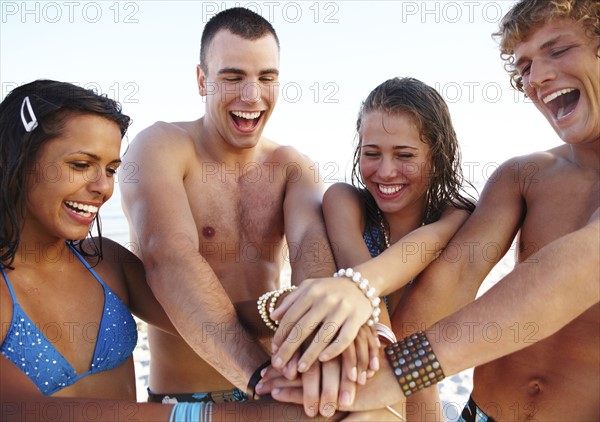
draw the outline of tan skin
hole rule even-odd
[[[98,282],[66,245],[66,239],[86,238],[93,216],[84,217],[77,215],[65,205],[65,200],[100,207],[113,195],[114,173],[120,164],[121,133],[117,124],[102,117],[84,114],[67,119],[62,135],[45,143],[32,170],[27,189],[27,213],[22,227],[20,243],[13,264],[14,270],[6,269],[16,297],[24,311],[79,374],[89,371],[104,302],[104,292]],[[173,405],[137,403],[133,356],[116,368],[87,376],[50,396],[44,396],[28,376],[4,356],[0,354],[0,391],[1,417],[2,421],[77,420],[168,420]],[[143,265],[137,257],[119,244],[104,238],[102,242],[104,259],[98,263],[92,258],[89,262],[108,287],[139,317],[174,336],[176,332],[146,283]],[[216,405],[213,409],[213,419],[237,421],[245,417],[267,420],[308,420],[299,406],[280,405],[267,399],[246,405],[232,404]],[[13,304],[6,284],[3,279],[0,283],[0,339],[3,343],[12,318]],[[344,415],[338,414],[336,420]]]
[[[86,238],[89,224],[85,218],[75,216],[63,203],[67,200],[100,207],[113,194],[113,175],[120,163],[121,133],[115,123],[98,115],[74,115],[67,121],[62,136],[44,143],[27,184],[27,213],[23,223],[19,245],[13,265],[14,270],[5,269],[19,303],[29,317],[42,331],[79,374],[89,371],[104,300],[104,290],[91,274],[65,245],[66,239]],[[131,403],[116,403],[115,400],[135,401],[136,396],[133,357],[114,369],[87,376],[57,392],[50,398],[45,398],[33,382],[6,357],[0,355],[0,383],[3,405],[16,405],[24,400],[37,403],[64,397],[94,397],[107,400],[106,407],[102,403],[102,418],[111,419],[110,410],[131,414],[159,417],[170,410],[151,407],[141,412]],[[107,285],[136,315],[165,329],[173,329],[161,308],[144,281],[144,271],[140,261],[130,251],[107,239],[103,239],[104,258],[94,269]],[[3,342],[11,322],[13,305],[6,283],[2,280],[0,284],[0,340]],[[24,418],[17,408],[8,407],[4,418]],[[78,415],[82,407],[71,408],[71,415]],[[50,168],[57,171],[50,177],[48,172]],[[34,411],[28,417],[36,416]]]
[[[142,132],[132,144],[125,158],[135,182],[122,184],[125,209],[131,225],[132,240],[140,246],[139,255],[145,263],[149,284],[185,341],[150,327],[149,338],[151,351],[150,388],[157,393],[198,392],[239,388],[244,391],[253,372],[268,359],[268,354],[243,327],[238,319],[233,303],[256,299],[263,293],[280,287],[280,272],[288,250],[283,236],[296,256],[291,259],[292,283],[298,283],[307,277],[330,274],[334,269],[320,210],[322,186],[314,177],[311,161],[291,147],[284,147],[262,137],[262,130],[276,102],[279,54],[275,40],[270,34],[252,42],[224,30],[215,35],[207,53],[207,73],[198,67],[198,83],[200,94],[206,97],[206,112],[204,117],[192,122],[158,123]],[[238,127],[232,112],[262,112],[256,126]]]
[[[531,34],[516,50],[517,62],[526,66],[520,68],[528,93],[567,144],[547,151],[513,159],[502,165],[486,186],[474,213],[453,238],[448,248],[457,252],[452,256],[442,256],[422,273],[407,302],[393,317],[393,325],[404,334],[432,325],[426,332],[447,377],[476,365],[473,396],[478,405],[494,420],[597,420],[600,415],[598,404],[600,374],[598,340],[600,317],[599,297],[600,217],[600,145],[597,108],[600,101],[598,74],[597,38],[591,40],[580,23],[566,19],[549,22]],[[400,388],[390,388],[396,382],[387,362],[382,360],[382,369],[363,387],[359,387],[352,410],[370,409],[404,400]],[[507,250],[520,228],[518,266],[479,299],[472,301],[484,277]],[[556,118],[556,113],[538,101],[553,91],[569,87],[580,89],[580,103],[567,118]],[[282,387],[275,395],[279,400],[298,401],[298,389]],[[493,332],[482,329],[490,324],[502,335],[490,341]],[[462,330],[459,337],[442,334],[457,327]]]
[[[566,19],[548,23],[525,39],[515,50],[515,56],[529,96],[567,144],[554,149],[509,160],[500,167],[484,191],[476,211],[452,242],[462,248],[463,258],[458,264],[449,264],[441,260],[426,273],[414,291],[411,303],[395,316],[398,323],[417,323],[426,326],[472,299],[484,277],[501,256],[484,246],[493,243],[505,253],[519,230],[517,268],[521,265],[539,266],[534,254],[548,245],[585,226],[600,204],[600,150],[598,106],[600,102],[598,75],[600,60],[595,55],[598,39],[591,40],[581,25]],[[600,414],[597,398],[600,394],[600,356],[598,348],[600,320],[600,306],[596,303],[555,334],[541,341],[541,332],[546,321],[542,316],[527,320],[515,312],[511,326],[504,334],[511,336],[525,336],[531,346],[475,369],[473,399],[494,420],[522,420],[529,417],[544,420],[596,420]],[[545,104],[540,100],[557,90],[574,87],[581,93],[577,108],[563,120],[557,117],[550,104]],[[569,312],[561,297],[553,297],[547,306],[555,313],[553,319]],[[559,256],[556,260],[575,274],[574,263]],[[586,266],[598,268],[598,257],[590,254]],[[422,297],[428,297],[430,303],[447,305],[433,307],[422,302]],[[569,296],[576,291],[579,281],[571,280],[572,288]],[[466,242],[475,245],[472,252],[467,251]]]

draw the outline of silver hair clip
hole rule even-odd
[[[31,132],[38,126],[38,122],[32,107],[30,100],[28,96],[26,96],[23,101],[21,108],[20,115],[21,113],[21,119],[25,129],[27,132]],[[26,105],[30,116],[31,120],[28,122],[25,116],[24,111]]]

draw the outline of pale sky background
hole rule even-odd
[[[222,8],[240,5],[258,11],[274,25],[281,42],[281,93],[264,135],[280,143],[295,146],[318,163],[323,176],[339,179],[344,177],[353,152],[355,120],[360,103],[376,85],[393,76],[413,76],[438,89],[448,102],[462,148],[466,174],[472,180],[485,179],[496,165],[513,156],[558,145],[560,141],[535,107],[512,89],[491,36],[501,17],[514,4],[512,0],[480,1],[260,1],[256,2],[188,1],[83,1],[31,2],[1,0],[0,29],[0,94],[2,98],[15,86],[39,78],[52,78],[98,89],[121,102],[125,112],[135,120],[128,133],[131,140],[141,130],[156,121],[192,120],[204,114],[204,105],[195,85],[195,66],[198,61],[200,36],[205,22]]]
[[[257,11],[273,24],[281,40],[280,98],[264,134],[279,143],[295,146],[315,160],[327,181],[342,180],[350,168],[355,139],[355,122],[360,103],[376,85],[394,76],[413,76],[438,89],[448,103],[462,148],[465,175],[478,185],[485,181],[498,164],[513,156],[550,148],[560,144],[560,140],[543,117],[523,95],[512,90],[495,42],[491,37],[501,18],[513,4],[514,0],[476,1],[423,0],[415,1],[238,1],[63,1],[49,2],[0,0],[0,99],[18,85],[40,78],[49,78],[97,88],[123,104],[124,112],[133,118],[129,139],[157,120],[175,121],[196,119],[204,113],[204,105],[197,92],[195,73],[202,29],[209,18],[222,9],[238,5]],[[120,209],[117,190],[115,197],[103,210],[104,234],[123,243],[127,243],[127,226]]]

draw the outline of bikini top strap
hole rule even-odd
[[[104,288],[107,288],[106,284],[103,281],[100,277],[94,270],[81,254],[77,251],[71,243],[68,243],[68,245],[74,254],[83,264],[88,270]]]
[[[13,302],[13,304],[17,304],[18,303],[14,292],[8,277],[5,271],[4,267],[0,267],[2,274],[7,286]]]

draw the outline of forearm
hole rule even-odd
[[[148,282],[157,298],[184,339],[196,353],[240,389],[245,390],[249,379],[255,369],[269,358],[263,350],[244,329],[237,317],[235,309],[217,277],[201,255],[188,246],[186,249],[184,242],[179,241],[176,249],[166,247],[162,250],[177,250],[177,254],[166,256],[157,254],[145,253]],[[209,329],[212,335],[206,335]]]
[[[417,228],[406,235],[377,257],[354,268],[365,276],[380,295],[390,294],[407,284],[419,274],[440,255],[454,234],[470,215],[467,211],[452,208],[445,212],[440,220],[428,225]]]
[[[0,420],[10,422],[41,421],[50,418],[54,421],[78,421],[89,420],[91,416],[96,421],[150,420],[155,421],[168,421],[172,405],[91,399],[46,397],[3,397],[1,405]],[[3,388],[3,395],[7,391]]]
[[[300,241],[290,243],[290,263],[292,271],[292,285],[299,285],[303,280],[311,278],[330,277],[336,269],[335,262],[330,244],[327,238],[324,227],[322,225],[308,229]]]
[[[598,221],[550,243],[517,267],[486,293],[454,314],[437,323],[426,332],[447,376],[467,368],[483,364],[526,347],[553,334],[591,307],[600,301],[599,285],[600,249]],[[455,330],[457,326],[462,331],[458,341],[448,341],[448,336],[439,335],[447,330]],[[485,328],[492,325],[500,335],[497,341],[491,342]],[[532,339],[532,327],[536,333]]]

